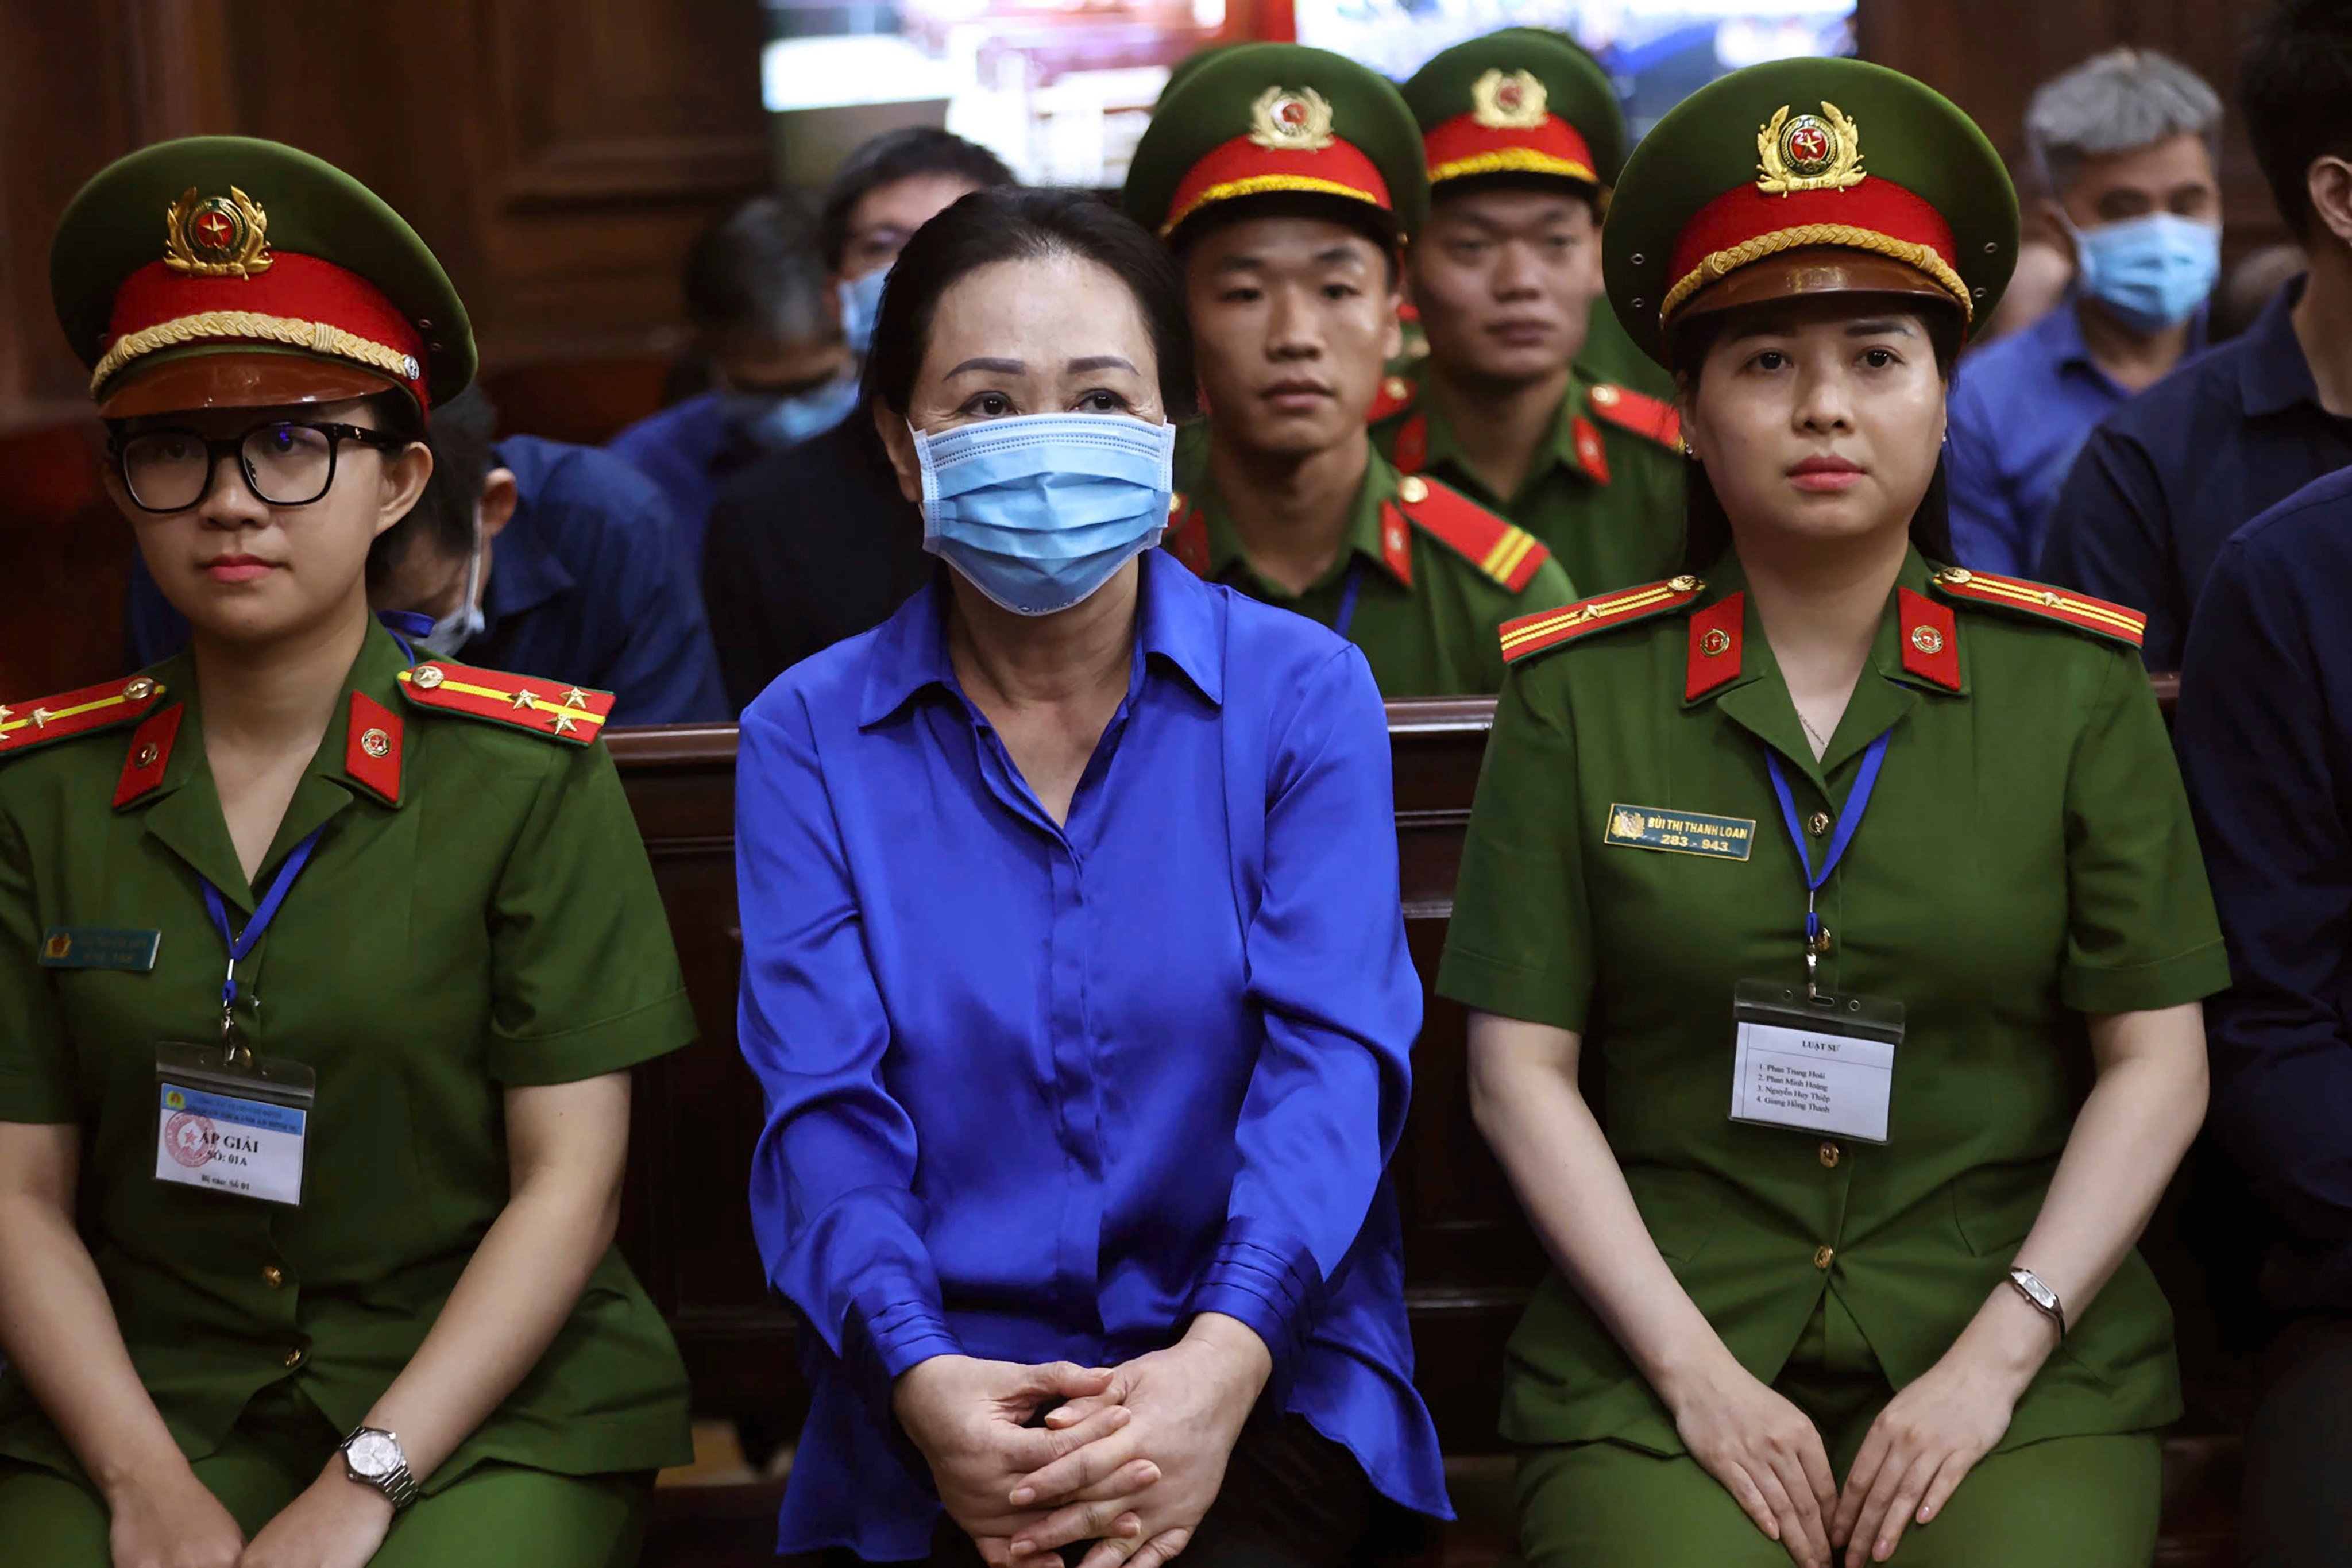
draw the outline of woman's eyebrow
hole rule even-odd
[[[1066,363],[1066,371],[1070,374],[1088,374],[1109,369],[1118,369],[1139,374],[1133,364],[1124,358],[1114,354],[1104,354],[1075,358]]]
[[[1025,373],[1025,363],[1019,360],[988,357],[975,357],[965,361],[945,374],[942,379],[950,379],[970,372],[986,372],[997,374],[1017,375]]]
[[[1916,336],[1911,321],[1902,318],[1885,318],[1861,321],[1851,323],[1845,330],[1845,335],[1849,337],[1885,335]]]

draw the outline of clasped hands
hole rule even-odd
[[[110,1493],[110,1554],[117,1568],[362,1568],[377,1552],[394,1518],[393,1505],[379,1490],[352,1483],[338,1452],[316,1479],[247,1542],[226,1509],[184,1463],[160,1471],[141,1484]]]
[[[933,1357],[901,1375],[893,1389],[893,1413],[929,1464],[943,1507],[992,1567],[1050,1563],[1055,1548],[1092,1542],[1080,1568],[1160,1568],[1183,1551],[1223,1484],[1227,1459],[1271,1371],[1271,1358],[1259,1337],[1235,1319],[1203,1313],[1177,1344],[1112,1368],[1084,1369],[1066,1363],[1033,1366],[959,1356]]]

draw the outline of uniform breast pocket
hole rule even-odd
[[[1632,1166],[1625,1170],[1626,1180],[1650,1236],[1668,1262],[1686,1261],[1697,1256],[1711,1237],[1720,1219],[1725,1198],[1721,1184],[1702,1173],[1654,1166]]]

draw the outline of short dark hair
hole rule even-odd
[[[969,193],[917,230],[889,273],[864,373],[864,399],[902,413],[909,406],[940,296],[967,274],[996,262],[1066,256],[1097,263],[1121,279],[1133,296],[1151,338],[1161,399],[1171,421],[1190,416],[1194,395],[1194,374],[1182,277],[1171,257],[1150,234],[1090,192],[1006,186]]]
[[[871,192],[905,179],[931,174],[957,175],[983,189],[1017,184],[1012,171],[994,153],[941,129],[919,125],[880,134],[859,146],[840,164],[825,188],[818,218],[818,243],[826,269],[838,274],[845,254],[852,215],[859,202]]]
[[[367,563],[370,590],[382,590],[419,542],[445,555],[458,555],[473,549],[477,516],[486,479],[493,464],[497,409],[477,384],[432,411],[428,424],[416,425],[413,405],[396,394],[382,395],[397,399],[408,411],[415,439],[423,440],[434,454],[434,468],[425,489],[408,514],[373,541]],[[386,421],[379,403],[378,427],[406,435],[407,431]]]
[[[2307,187],[2311,163],[2325,155],[2352,158],[2352,7],[2340,0],[2281,0],[2254,26],[2240,61],[2239,99],[2248,134],[2284,224],[2298,243],[2308,243],[2315,219]]]
[[[689,321],[708,336],[747,331],[767,334],[781,342],[822,342],[837,335],[840,327],[827,300],[826,268],[816,249],[816,225],[804,196],[784,191],[750,198],[726,213],[698,239],[688,256],[684,277],[685,305]]]

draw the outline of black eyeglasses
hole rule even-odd
[[[323,497],[333,483],[340,447],[348,440],[389,452],[406,447],[408,441],[350,424],[276,421],[257,426],[231,439],[212,439],[187,428],[151,428],[116,439],[113,455],[117,472],[130,499],[143,510],[161,514],[184,510],[200,501],[223,455],[234,454],[248,489],[265,504],[282,507],[306,505]]]

